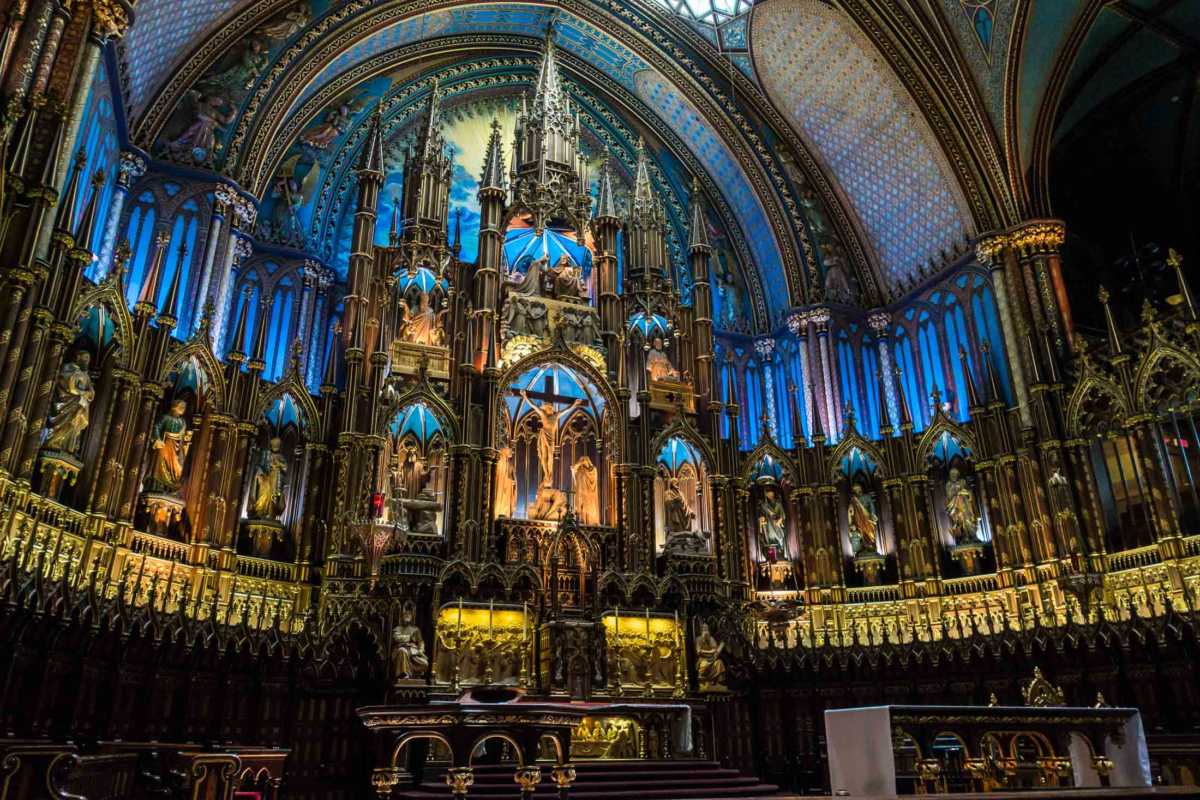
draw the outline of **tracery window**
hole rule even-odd
[[[272,299],[269,307],[271,315],[267,335],[264,376],[270,380],[276,380],[282,376],[287,365],[291,343],[291,325],[296,305],[296,292],[290,277],[284,277],[276,284],[272,293]]]
[[[132,249],[132,259],[128,267],[129,271],[126,281],[126,302],[131,306],[137,302],[148,266],[153,258],[157,206],[156,197],[152,191],[147,190],[139,194],[129,213],[124,239],[129,242]]]
[[[175,275],[179,271],[180,290],[176,308],[165,310],[177,317],[179,321],[172,333],[178,338],[185,338],[191,331],[192,304],[187,302],[189,282],[191,278],[191,265],[197,260],[196,251],[199,240],[200,209],[196,199],[189,199],[180,208],[172,225],[170,242],[165,256],[163,269],[155,305],[162,310]]]
[[[753,0],[657,0],[662,5],[676,13],[703,23],[718,25],[734,17],[749,11],[753,4]]]

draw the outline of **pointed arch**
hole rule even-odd
[[[932,458],[934,449],[939,439],[944,435],[948,435],[959,443],[960,447],[974,453],[978,452],[974,438],[968,430],[956,423],[939,410],[936,414],[932,424],[926,429],[918,443],[916,451],[915,464],[924,465]]]
[[[1113,380],[1095,373],[1089,364],[1084,366],[1084,376],[1077,385],[1068,402],[1066,418],[1068,429],[1072,436],[1081,437],[1119,426],[1131,411],[1123,391]]]
[[[1150,414],[1158,410],[1154,395],[1171,394],[1168,392],[1155,392],[1156,387],[1170,387],[1179,390],[1185,397],[1188,390],[1200,389],[1200,360],[1173,345],[1157,343],[1140,362],[1134,377],[1134,407]]]
[[[297,371],[293,368],[278,382],[272,385],[261,395],[254,407],[251,418],[256,419],[267,412],[273,404],[286,396],[290,397],[300,414],[304,431],[312,441],[324,441],[323,420]]]
[[[753,481],[753,474],[758,465],[764,458],[769,457],[781,465],[792,487],[799,486],[799,474],[790,456],[784,451],[772,440],[768,439],[759,445],[749,454],[741,476],[742,482],[748,484]]]
[[[213,390],[211,396],[216,411],[226,410],[228,400],[224,372],[220,363],[213,353],[206,337],[194,337],[166,359],[158,377],[159,382],[164,382],[169,375],[181,366],[190,358],[194,357],[209,379]]]
[[[115,354],[118,366],[127,367],[134,341],[133,324],[120,287],[116,282],[107,280],[98,285],[87,289],[73,304],[70,319],[80,322],[92,307],[104,307],[110,315],[114,326],[114,338],[120,345]]]
[[[828,463],[830,476],[836,482],[841,462],[852,450],[856,449],[867,455],[874,464],[882,477],[887,471],[887,463],[882,452],[876,444],[864,438],[856,430],[840,441],[830,454]]]

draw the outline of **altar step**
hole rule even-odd
[[[756,778],[722,767],[718,762],[683,760],[674,761],[612,760],[576,762],[577,779],[571,790],[572,800],[738,800],[774,796],[780,792],[777,786],[762,783]],[[494,800],[519,798],[519,791],[514,780],[514,765],[507,764],[475,767],[475,780],[468,797]],[[407,789],[398,787],[392,796],[401,800],[432,800],[451,796],[440,772],[428,774],[421,786]],[[557,790],[550,777],[550,765],[543,765],[543,778],[535,795],[540,800],[552,800],[557,797]]]

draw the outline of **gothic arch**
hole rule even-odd
[[[1140,362],[1134,380],[1134,408],[1147,413],[1155,413],[1161,404],[1155,400],[1170,401],[1181,395],[1186,400],[1187,392],[1200,389],[1200,359],[1172,345],[1157,343]]]
[[[800,485],[798,472],[790,456],[784,451],[768,435],[767,440],[757,446],[746,458],[746,465],[742,471],[741,480],[743,484],[749,484],[752,480],[752,473],[764,457],[769,456],[780,464],[793,488]]]
[[[324,441],[323,420],[300,376],[294,359],[293,363],[283,378],[269,387],[259,398],[254,407],[251,417],[256,419],[267,412],[273,403],[286,396],[290,396],[300,415],[307,437],[312,441]]]
[[[128,367],[134,339],[133,326],[126,304],[119,278],[119,270],[112,270],[107,278],[97,286],[89,286],[76,300],[72,307],[71,318],[77,322],[83,319],[92,307],[104,307],[111,316],[114,324],[114,339],[121,345],[115,354],[117,366]]]
[[[186,362],[187,358],[194,357],[209,379],[213,388],[212,397],[214,408],[218,412],[226,409],[228,402],[224,370],[213,354],[206,336],[197,335],[166,359],[157,379],[162,382],[176,369]]]
[[[973,453],[978,452],[974,438],[967,429],[947,418],[943,412],[939,409],[932,424],[926,429],[918,443],[914,462],[919,467],[924,467],[933,456],[933,450],[942,434],[947,434],[954,439],[963,447]]]
[[[1119,386],[1110,379],[1096,375],[1090,365],[1084,367],[1085,376],[1076,387],[1068,403],[1066,416],[1067,426],[1072,436],[1080,437],[1120,427],[1130,412],[1128,402]]]
[[[867,455],[874,463],[881,477],[887,472],[887,462],[883,453],[876,444],[864,438],[855,430],[851,434],[842,439],[832,451],[827,461],[829,473],[834,482],[838,482],[838,472],[842,460],[850,451],[857,449]]]

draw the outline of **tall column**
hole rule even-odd
[[[311,324],[315,311],[317,279],[323,269],[319,263],[310,259],[306,261],[300,272],[302,283],[302,290],[295,339],[301,343],[299,375],[301,380],[305,380],[311,348],[309,345],[312,339],[311,330]]]
[[[212,334],[213,338],[212,348],[214,353],[219,355],[224,351],[227,325],[227,316],[230,310],[230,302],[234,288],[234,274],[242,263],[253,254],[253,243],[241,234],[236,226],[229,231],[229,242],[225,252],[220,270],[219,280],[213,292],[215,310]]]
[[[776,406],[776,401],[773,371],[771,367],[775,346],[775,340],[767,337],[755,340],[754,345],[755,351],[761,362],[761,368],[764,378],[764,385],[766,420],[768,430],[761,433],[768,433],[776,442],[780,441],[778,429],[778,410]]]
[[[895,420],[899,418],[896,396],[897,388],[895,382],[890,343],[891,327],[891,316],[888,312],[880,310],[870,314],[867,321],[874,334],[878,352],[879,366],[879,372],[878,379],[884,388],[887,408],[881,411],[881,419],[885,410],[888,419]]]
[[[823,403],[827,430],[835,441],[840,438],[842,425],[837,409],[837,394],[835,386],[835,373],[829,339],[831,315],[828,309],[817,309],[811,314],[810,319],[815,329],[823,383]]]
[[[1004,234],[996,234],[983,239],[977,244],[976,253],[979,262],[990,268],[993,288],[996,298],[998,314],[1008,356],[1007,360],[1012,378],[1014,398],[1023,427],[1032,427],[1034,423],[1029,402],[1029,394],[1023,355],[1026,349],[1022,345],[1021,331],[1023,327],[1019,307],[1009,295],[1007,270],[1005,257],[1009,238]]]
[[[55,3],[51,0],[32,0],[16,37],[16,43],[12,51],[12,59],[7,73],[4,77],[3,94],[19,109],[20,102],[25,98],[32,83],[42,44],[50,26]],[[10,128],[6,128],[3,138],[7,138]]]
[[[133,184],[146,170],[146,163],[140,156],[124,150],[120,154],[112,201],[108,210],[95,279],[99,282],[105,279],[111,269],[120,231],[120,225],[126,202]]]
[[[1021,271],[1030,293],[1029,302],[1039,326],[1045,325],[1052,334],[1057,352],[1061,355],[1066,352],[1072,335],[1070,311],[1062,278],[1059,253],[1065,238],[1065,225],[1059,220],[1035,220],[1014,228],[1009,233],[1009,241],[1019,260]]]
[[[809,385],[815,388],[817,384],[811,372],[808,344],[808,314],[804,313],[791,314],[787,321],[788,326],[793,335],[797,337],[802,381],[805,385],[800,387],[803,397],[804,419],[808,421],[809,430],[814,430],[812,392],[808,390]],[[796,431],[797,439],[797,446],[803,446],[807,439],[804,430]]]
[[[324,300],[319,305],[319,313],[315,313],[313,323],[310,329],[309,352],[307,364],[307,381],[309,385],[317,384],[324,370],[326,332],[332,311],[333,298],[331,289],[333,285],[333,274],[331,270],[323,269],[317,275],[317,297]]]
[[[226,215],[234,202],[235,194],[231,188],[223,184],[217,184],[214,190],[214,202],[206,237],[206,243],[201,275],[198,287],[196,305],[202,310],[210,300],[209,293],[211,289],[214,267],[217,262],[222,242],[221,235]],[[201,315],[196,315],[197,323]]]

